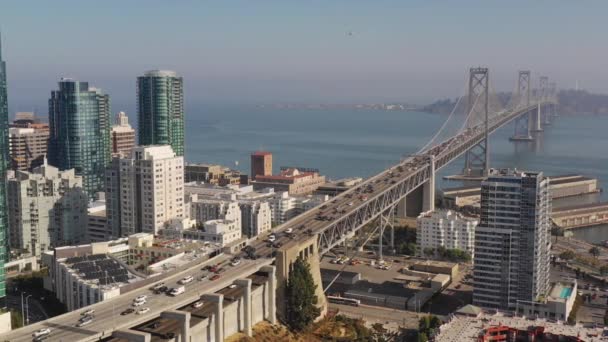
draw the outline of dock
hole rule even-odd
[[[604,224],[608,224],[608,202],[600,202],[602,203],[579,205],[565,207],[553,210],[551,217],[554,223],[558,226],[564,229],[573,229]]]

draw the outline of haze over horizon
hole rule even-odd
[[[111,1],[91,3],[65,0],[28,2],[8,0],[3,2],[0,14],[4,59],[7,63],[10,113],[33,110],[46,117],[47,101],[61,76],[88,82],[110,94],[113,112],[126,109],[133,119],[136,99],[135,79],[148,69],[172,69],[184,77],[186,101],[189,107],[206,104],[309,103],[353,103],[398,101],[422,104],[441,98],[462,95],[469,66],[489,66],[495,91],[509,91],[514,87],[517,69],[531,69],[536,84],[540,75],[547,75],[562,88],[574,88],[577,80],[581,88],[594,92],[607,93],[604,34],[608,25],[605,21],[608,3],[595,1],[580,3],[511,1],[507,3],[468,0],[450,4],[418,0],[361,2],[357,1],[311,2],[251,1],[216,2],[198,1]]]

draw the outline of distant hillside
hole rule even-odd
[[[608,114],[608,95],[602,94],[595,94],[582,90],[561,90],[558,95],[560,105],[558,109],[558,113],[567,115],[574,114]],[[443,99],[434,102],[421,108],[421,111],[438,114],[449,114],[452,110],[457,101],[457,99]],[[499,93],[498,96],[504,104],[507,102],[510,95],[509,93]]]

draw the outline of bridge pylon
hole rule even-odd
[[[509,139],[512,141],[531,141],[533,138],[531,133],[533,124],[533,115],[531,111],[515,119],[514,123],[515,127],[514,135]],[[531,73],[528,69],[524,71],[519,71],[518,83],[518,87],[516,95],[517,103],[518,106],[523,104],[528,108],[530,105],[530,77]]]
[[[546,97],[547,93],[548,81],[548,77],[544,76],[540,76],[540,82],[538,91],[539,101],[534,119],[534,127],[533,131],[539,132],[543,131],[542,126],[544,122],[543,117],[544,109],[541,103]]]
[[[489,113],[489,72],[488,68],[471,68],[469,76],[468,107],[468,112],[467,127],[470,122],[477,123],[482,121],[485,122],[485,130],[484,139],[478,144],[467,151],[465,155],[465,165],[463,171],[464,177],[483,177],[488,174],[489,166],[489,141],[488,137],[489,121],[488,117]]]

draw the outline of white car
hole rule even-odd
[[[232,284],[228,286],[229,289],[233,289],[237,287],[237,285],[236,284]]]
[[[272,234],[268,236],[268,241],[273,242],[276,240],[276,236],[273,234]]]
[[[240,264],[241,262],[241,260],[240,259],[236,259],[232,261],[231,264],[232,266],[236,266]]]
[[[293,228],[287,228],[285,231],[285,233],[289,234],[293,232]]]
[[[152,289],[153,291],[157,291],[158,290],[164,286],[166,285],[164,284],[166,283],[162,282],[160,283],[159,283],[153,286]]]
[[[135,301],[143,301],[147,300],[147,295],[141,295],[137,296],[134,300]]]
[[[38,337],[50,334],[51,333],[51,329],[49,328],[43,328],[34,332],[33,335],[34,337]]]
[[[185,277],[180,280],[179,283],[180,284],[184,285],[185,284],[192,282],[194,278],[190,275],[189,275]]]
[[[351,206],[355,203],[352,202],[349,202],[348,205]]]
[[[132,305],[135,307],[138,307],[143,305],[147,303],[146,302],[145,300],[140,300],[142,301],[134,301]]]
[[[148,307],[144,307],[146,308],[142,308],[136,311],[136,314],[141,315],[146,313],[150,311],[150,308]]]
[[[90,316],[94,314],[95,312],[95,310],[94,309],[90,309],[88,310],[87,310],[81,313],[82,316]]]
[[[88,316],[83,319],[77,324],[77,327],[81,327],[90,324],[92,321],[93,323],[93,318],[89,316]]]
[[[203,301],[198,301],[193,304],[192,305],[193,308],[198,308],[202,306],[203,306],[204,302],[203,304]]]

